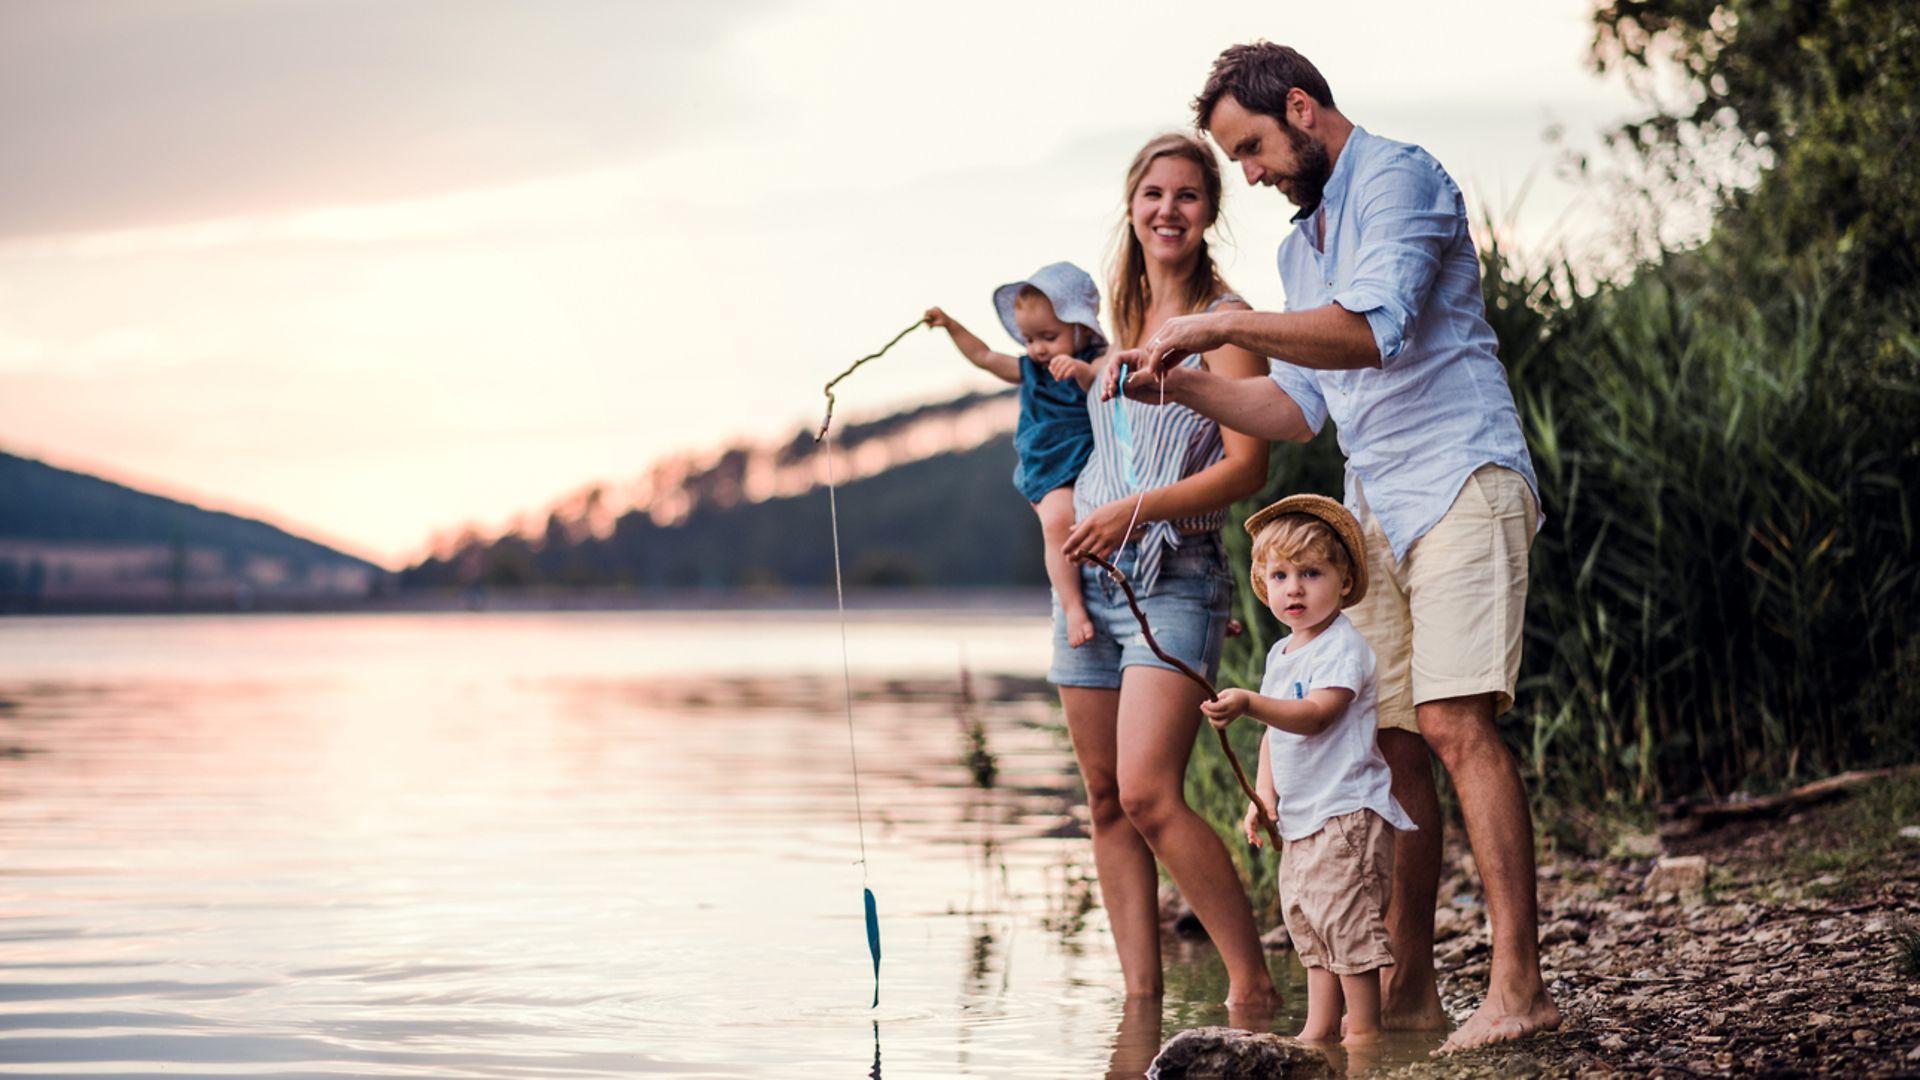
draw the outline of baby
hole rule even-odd
[[[975,365],[1020,388],[1014,483],[1038,514],[1042,530],[1046,571],[1065,618],[1067,642],[1076,648],[1093,638],[1094,628],[1083,599],[1078,571],[1062,549],[1073,524],[1072,487],[1092,452],[1093,438],[1085,395],[1094,375],[1093,363],[1107,345],[1098,322],[1099,295],[1091,276],[1068,261],[1042,267],[1029,278],[997,287],[992,298],[1004,327],[1027,351],[1018,358],[995,351],[938,307],[928,309],[923,318],[928,325],[944,328],[959,351]]]
[[[1245,522],[1253,541],[1251,584],[1256,595],[1291,632],[1270,650],[1260,694],[1230,688],[1201,707],[1217,728],[1244,714],[1268,726],[1257,787],[1267,813],[1276,815],[1284,847],[1278,882],[1285,924],[1309,979],[1308,1017],[1299,1039],[1317,1042],[1339,1038],[1344,1003],[1347,1042],[1368,1042],[1380,1032],[1380,968],[1394,964],[1384,922],[1396,830],[1416,827],[1391,794],[1389,769],[1378,749],[1374,653],[1341,610],[1364,597],[1368,582],[1360,525],[1339,502],[1319,495],[1295,495],[1272,504]],[[1262,806],[1250,803],[1243,826],[1251,842],[1259,844]]]

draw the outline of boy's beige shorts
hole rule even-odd
[[[1325,968],[1338,975],[1354,975],[1395,964],[1384,923],[1395,838],[1395,829],[1373,811],[1364,809],[1329,819],[1320,830],[1302,839],[1285,841],[1278,879],[1283,918],[1297,955],[1304,966]]]
[[[1390,543],[1369,508],[1359,518],[1367,548],[1370,587],[1367,596],[1346,614],[1375,652],[1379,727],[1417,732],[1416,703],[1492,692],[1497,695],[1496,716],[1511,708],[1521,656],[1529,551],[1538,520],[1536,499],[1523,476],[1511,470],[1486,464],[1471,475],[1440,522],[1412,544],[1404,561],[1395,564]]]

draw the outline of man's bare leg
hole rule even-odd
[[[1388,1030],[1441,1030],[1448,1023],[1437,992],[1434,963],[1434,919],[1443,848],[1443,822],[1434,782],[1429,748],[1420,734],[1400,729],[1380,729],[1378,743],[1392,773],[1392,795],[1409,814],[1419,831],[1396,836],[1390,901],[1385,916],[1396,964],[1381,970],[1381,1026]]]
[[[1447,769],[1459,797],[1469,839],[1485,892],[1493,946],[1487,998],[1468,1020],[1448,1038],[1442,1052],[1513,1040],[1558,1027],[1562,1019],[1541,978],[1538,955],[1538,911],[1531,816],[1517,766],[1495,729],[1493,694],[1420,703],[1416,708],[1421,733]]]

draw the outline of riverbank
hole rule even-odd
[[[1920,1074],[1920,776],[1910,773],[1862,788],[1853,797],[1778,820],[1740,824],[1664,842],[1647,834],[1614,835],[1601,855],[1576,854],[1565,843],[1543,858],[1540,873],[1543,966],[1566,1020],[1559,1033],[1510,1047],[1489,1048],[1384,1074],[1399,1077],[1548,1075],[1573,1076],[1627,1071],[1659,1076],[1806,1075],[1892,1076]],[[1443,886],[1438,949],[1443,1000],[1454,1018],[1462,1020],[1484,994],[1489,948],[1476,881],[1462,836],[1449,835],[1450,863]],[[1687,861],[1655,876],[1659,860],[1703,859],[1703,876]]]

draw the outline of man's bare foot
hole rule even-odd
[[[1439,1050],[1434,1051],[1435,1056],[1477,1047],[1515,1041],[1532,1035],[1558,1029],[1562,1015],[1544,989],[1537,989],[1524,1006],[1513,1006],[1508,1003],[1519,995],[1490,995],[1463,1025],[1454,1031]]]
[[[1083,607],[1066,613],[1067,629],[1067,641],[1070,647],[1077,648],[1093,639],[1095,632],[1095,628],[1085,608]]]

